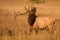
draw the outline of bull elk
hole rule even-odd
[[[26,12],[24,13],[23,14],[18,11],[17,12],[18,13],[20,14],[16,14],[16,12],[15,13],[16,16],[14,18],[15,20],[17,16],[23,15],[27,13],[29,13],[28,18],[28,23],[31,27],[30,28],[30,33],[28,34],[31,34],[33,29],[34,30],[35,30],[36,33],[38,33],[38,30],[45,30],[46,29],[50,31],[51,32],[53,32],[55,22],[55,18],[50,16],[36,16],[36,7],[32,7],[31,10],[29,9],[30,7],[28,9],[25,7]]]

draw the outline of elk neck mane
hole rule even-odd
[[[32,26],[33,26],[34,22],[35,24],[36,18],[38,16],[34,15],[29,15],[28,20],[29,25]]]
[[[28,20],[29,25],[32,26],[33,26],[33,25],[35,21],[37,16],[36,15],[36,7],[33,7],[29,13]]]

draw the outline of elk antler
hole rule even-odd
[[[31,11],[30,9],[30,5],[28,9],[25,7],[24,7],[26,11],[25,13],[20,13],[19,11],[15,12],[14,10],[15,15],[14,20],[15,20],[17,16],[23,15]],[[31,8],[32,10],[32,5]],[[18,13],[18,14],[17,15],[17,13]]]
[[[15,20],[17,16],[23,15],[27,13],[29,12],[22,13],[21,14],[18,10],[17,13],[14,11],[15,15],[14,20]],[[20,14],[17,14],[18,12]]]
[[[30,5],[29,4],[28,9],[25,7],[24,7],[27,12],[32,11],[30,10],[34,8],[32,7],[34,6]]]
[[[20,14],[16,14],[15,10],[14,13],[15,13],[14,20],[15,20],[17,16],[21,15]]]

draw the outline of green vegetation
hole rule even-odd
[[[45,3],[45,0],[30,0],[30,2],[37,3],[35,4]]]

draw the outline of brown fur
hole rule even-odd
[[[28,22],[30,26],[34,26],[33,25],[36,19],[36,7],[34,7],[29,13]]]

